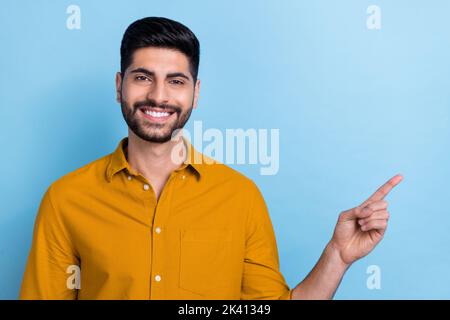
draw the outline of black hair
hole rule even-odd
[[[155,47],[173,49],[177,50],[186,55],[190,64],[190,71],[195,83],[197,79],[200,56],[200,45],[198,39],[192,31],[184,25],[176,21],[162,17],[147,17],[136,21],[129,25],[124,34],[121,44],[120,52],[121,56],[121,69],[122,77],[131,63],[133,54],[138,48]]]

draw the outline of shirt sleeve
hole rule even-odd
[[[279,259],[275,235],[266,204],[263,197],[258,188],[254,184],[254,190],[248,215],[247,228],[246,248],[241,295],[241,299],[247,300],[268,299],[290,300],[292,292],[287,285],[283,276],[279,270]]]
[[[34,300],[47,299],[61,300],[66,299],[77,299],[77,291],[67,284],[70,278],[74,273],[69,270],[73,270],[73,266],[79,266],[79,260],[76,255],[62,221],[54,204],[52,196],[52,187],[50,187],[45,194],[41,202],[34,226],[34,231],[31,249],[29,254],[20,292],[20,299]]]

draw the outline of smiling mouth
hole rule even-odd
[[[163,122],[171,117],[172,114],[176,113],[175,111],[171,110],[149,107],[142,107],[138,109],[143,113],[144,117],[155,122]]]

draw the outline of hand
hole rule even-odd
[[[339,217],[330,245],[335,250],[339,253],[341,259],[344,264],[349,265],[371,252],[382,239],[386,230],[389,217],[388,204],[384,199],[393,188],[402,181],[403,177],[397,174],[381,187],[370,197],[358,207],[342,212]]]

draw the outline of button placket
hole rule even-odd
[[[152,273],[153,279],[156,283],[151,289],[151,299],[163,299],[163,291],[164,283],[160,283],[163,278],[159,272],[159,271],[163,270],[167,262],[168,256],[170,256],[170,250],[167,250],[166,238],[161,234],[166,227],[166,222],[170,213],[171,202],[173,190],[180,178],[180,177],[177,173],[173,172],[166,183],[163,189],[157,204],[155,208],[153,224],[154,226],[152,239]],[[157,277],[159,277],[157,281]]]

